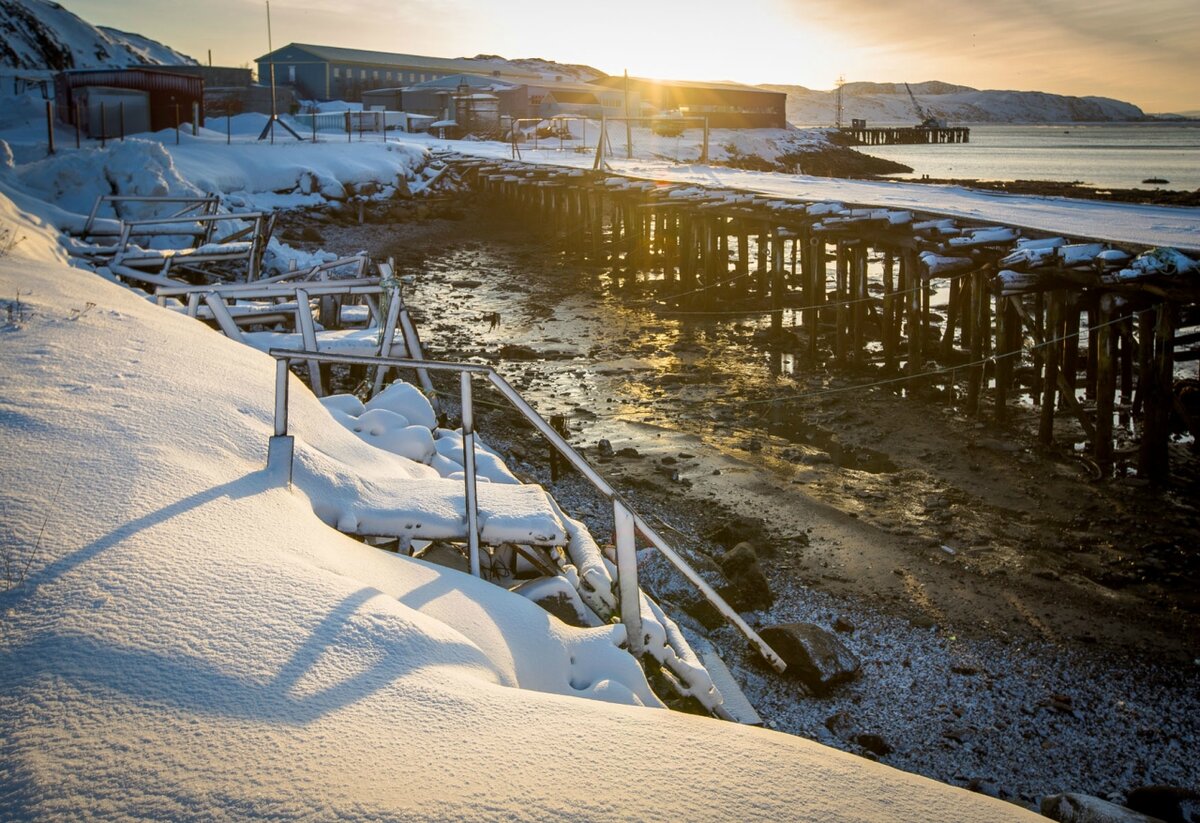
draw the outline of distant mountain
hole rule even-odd
[[[0,0],[0,69],[35,71],[116,67],[134,65],[195,65],[197,61],[151,39],[106,27],[96,27],[56,3],[45,0]]]
[[[503,66],[510,66],[529,72],[540,74],[544,80],[553,81],[557,76],[567,81],[586,82],[606,76],[605,73],[587,65],[577,64],[564,64],[541,58],[527,58],[509,59],[496,55],[481,54],[468,58],[458,58],[465,60],[478,61],[480,65],[479,70],[481,74],[489,74],[493,69]]]
[[[1076,97],[1029,91],[978,90],[970,87],[934,81],[910,84],[913,92],[925,113],[949,124],[992,123],[1042,123],[1136,121],[1147,119],[1145,113],[1133,104],[1102,97]],[[858,118],[867,120],[869,125],[914,125],[920,120],[903,83],[882,83],[856,82],[843,85],[843,123]],[[793,85],[763,85],[769,89],[787,93],[787,120],[797,125],[832,125],[836,117],[836,92],[815,90]]]

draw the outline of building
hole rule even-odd
[[[593,84],[560,82],[533,85],[529,87],[529,98],[530,106],[537,116],[546,118],[558,116],[585,117],[598,120],[602,117],[622,117],[627,115],[636,116],[640,113],[640,97],[631,89],[628,111],[626,107],[626,98],[623,88],[610,88]]]
[[[541,75],[534,72],[523,72],[505,63],[480,59],[451,59],[293,43],[257,58],[259,83],[270,84],[273,65],[276,84],[292,86],[300,97],[308,99],[358,101],[363,92],[375,89],[404,87],[458,74],[482,75],[515,84],[541,81]]]
[[[631,113],[637,113],[632,106],[632,99],[635,94],[641,99],[640,116],[652,116],[677,112],[684,117],[707,117],[710,128],[786,128],[786,94],[734,83],[681,81],[615,76],[610,76],[593,81],[591,85],[618,90],[627,89],[631,99]]]
[[[194,108],[202,124],[204,116],[204,80],[200,76],[156,68],[136,67],[119,69],[77,70],[61,72],[55,76],[55,94],[56,116],[62,123],[79,124],[90,137],[110,137],[171,128],[180,123],[192,121]]]

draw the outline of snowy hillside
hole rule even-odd
[[[1042,123],[1128,121],[1141,120],[1146,116],[1140,108],[1129,103],[1102,97],[1075,97],[1030,91],[984,90],[932,81],[911,84],[913,92],[925,112],[952,125],[975,123]],[[843,123],[856,118],[866,119],[869,125],[915,125],[919,120],[903,83],[893,84],[860,82],[844,84],[843,89]],[[787,93],[787,115],[789,122],[799,125],[832,125],[836,117],[836,93],[789,85],[767,85],[766,88]]]
[[[470,58],[458,58],[480,62],[480,74],[486,74],[497,68],[504,67],[512,67],[527,72],[539,73],[545,81],[554,81],[557,76],[566,81],[586,82],[606,76],[604,72],[583,64],[566,64],[540,58],[527,58],[507,59],[497,55],[480,54]]]
[[[165,65],[196,64],[195,60],[153,40],[107,27],[96,27],[56,3],[45,0],[0,0],[0,69],[37,70],[53,70],[114,67],[141,64],[158,64]]]

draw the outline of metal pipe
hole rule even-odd
[[[273,358],[312,360],[319,362],[338,363],[350,365],[388,365],[403,368],[422,368],[441,371],[468,372],[474,374],[486,374],[492,371],[491,367],[483,365],[452,363],[441,361],[417,360],[395,357],[381,357],[374,355],[343,354],[272,348],[268,352]]]
[[[288,388],[289,370],[288,359],[277,359],[276,366],[275,405],[274,420],[274,436],[286,436],[288,431]]]
[[[642,533],[748,640],[776,671],[783,672],[787,665],[778,655],[703,578],[618,496],[612,486],[589,465],[560,434],[553,429],[506,381],[489,366],[361,355],[318,353],[273,348],[268,353],[280,363],[295,359],[352,364],[377,365],[385,363],[399,367],[461,372],[463,415],[464,467],[466,477],[468,538],[472,551],[472,574],[478,574],[478,529],[475,475],[473,418],[469,380],[471,374],[482,373],[571,464],[592,483],[595,488],[614,503],[614,515],[619,541],[625,540],[626,514],[636,530]],[[622,620],[638,620],[640,639],[640,599],[637,619],[623,613]],[[626,574],[624,579],[636,578],[636,564],[633,571]],[[618,542],[618,571],[620,575],[621,550]],[[626,561],[628,565],[630,552],[626,551]]]
[[[645,652],[645,639],[640,606],[641,595],[638,579],[636,548],[635,521],[632,513],[620,500],[614,499],[613,506],[621,621],[625,626],[630,652],[639,658]]]
[[[701,592],[757,649],[760,653],[777,672],[783,672],[786,668],[786,664],[778,655],[741,617],[738,613],[721,598],[719,594],[708,585],[641,517],[634,512],[633,516],[638,530],[691,582],[698,588]]]
[[[473,426],[473,405],[470,373],[465,371],[460,375],[461,395],[461,407],[466,520],[469,554],[470,573],[476,577],[481,577],[479,550],[478,506],[477,495],[475,455],[475,436]]]

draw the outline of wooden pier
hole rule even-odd
[[[851,140],[853,145],[893,145],[946,144],[969,143],[970,129],[966,127],[936,127],[932,128],[920,127],[841,127],[840,132]]]
[[[1160,480],[1167,476],[1171,417],[1179,413],[1197,430],[1175,396],[1174,363],[1198,357],[1186,348],[1200,341],[1200,264],[1180,252],[1117,247],[1080,238],[1039,236],[1025,230],[885,208],[858,208],[839,203],[790,201],[739,191],[633,179],[600,171],[460,158],[452,161],[464,178],[502,209],[552,234],[566,253],[611,268],[618,289],[643,300],[648,294],[659,312],[770,314],[772,339],[819,365],[871,370],[895,384],[941,388],[969,413],[1008,423],[1022,398],[1037,409],[1037,436],[1043,445],[1085,443],[1102,477],[1115,473],[1114,439],[1136,443],[1137,475]],[[946,306],[930,304],[936,292],[947,296]]]

